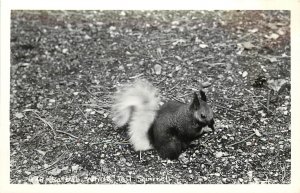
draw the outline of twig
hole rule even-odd
[[[181,103],[184,103],[184,101],[179,99],[175,97],[172,97],[172,99],[177,101]]]
[[[76,139],[80,138],[76,136],[67,132],[60,130],[56,130],[56,132],[62,133],[70,136]]]
[[[241,40],[251,35],[252,35],[252,33],[248,33],[243,36],[239,38]]]
[[[271,91],[269,89],[267,99],[267,109],[269,112],[269,107],[270,97]]]
[[[140,77],[144,75],[143,73],[130,77],[128,78],[130,79],[135,79]]]
[[[257,55],[260,57],[265,58],[263,59],[268,59],[272,57],[273,58],[277,58],[275,59],[280,58],[289,58],[292,56],[276,56],[270,55],[266,56],[262,55]]]
[[[98,97],[92,93],[90,91],[86,86],[84,86],[85,88],[88,92],[88,93],[99,100],[99,97]]]
[[[180,84],[180,82],[178,82],[178,83],[174,85],[174,86],[169,89],[170,91],[174,89],[174,88]]]
[[[33,112],[36,116],[36,118],[40,119],[40,120],[50,127],[55,137],[56,137],[56,135],[55,130],[51,124],[52,123],[50,123],[44,119],[42,118],[35,112],[37,110],[31,109],[27,109],[23,111],[28,112]]]
[[[276,114],[274,112],[268,109],[265,105],[260,102],[257,102],[264,107],[265,109],[266,107],[266,109],[269,113]]]
[[[49,170],[51,168],[56,164],[62,160],[62,158],[66,153],[67,152],[63,152],[56,160],[57,161],[55,161],[49,166],[48,167],[41,170],[36,171],[34,172],[38,173]]]
[[[255,133],[252,133],[252,134],[242,140],[232,144],[226,145],[229,147],[243,142],[255,135]]]
[[[197,91],[200,90],[192,87],[191,87],[189,87],[185,88],[193,91]]]
[[[107,105],[104,105],[100,106],[96,104],[80,104],[83,106],[88,106],[97,108],[101,109],[105,109],[106,110],[105,108],[109,108],[112,106],[107,103]]]
[[[215,106],[226,109],[232,111],[236,112],[240,112],[241,114],[242,111],[234,109],[231,109],[227,107],[215,104],[213,105]]]
[[[91,145],[95,145],[104,143],[111,144],[126,144],[126,145],[131,143],[127,141],[115,142],[110,141],[112,140],[107,140],[105,141],[98,142],[92,143],[91,144]]]
[[[139,151],[139,158],[141,162],[141,160],[142,154],[141,156],[142,152],[143,151]]]
[[[230,98],[225,96],[224,99],[233,100],[240,101],[242,99]]]
[[[244,90],[255,96],[256,95],[252,92],[246,89]]]
[[[273,114],[274,114],[274,112],[268,109],[270,108],[267,106],[266,106],[260,102],[259,101],[255,101],[255,102],[260,104],[261,105],[265,108],[266,108],[267,111]],[[252,97],[256,96],[255,95],[254,93],[246,89],[244,90],[246,91],[253,95]],[[269,102],[269,94],[268,97],[268,101],[266,102]],[[254,99],[253,98],[253,100],[254,100]],[[267,103],[267,105],[268,105],[268,104]]]
[[[113,144],[130,144],[130,142],[125,142],[127,141],[123,142],[116,142]]]
[[[187,93],[187,94],[182,95],[177,98],[183,98],[187,96],[192,95],[191,93]]]
[[[286,170],[284,166],[283,169],[283,175],[281,179],[281,183],[283,183],[283,181],[286,175]]]
[[[87,117],[80,108],[78,104],[77,107],[83,115],[87,121]]]
[[[284,131],[279,131],[271,133],[267,133],[266,135],[272,135],[280,133],[285,133],[289,131],[290,130],[282,130]]]
[[[216,63],[207,63],[207,65],[214,66],[219,65],[223,65],[227,63],[218,62]]]
[[[158,82],[156,83],[156,87],[157,86],[163,82],[168,78],[166,77],[164,78]]]
[[[97,91],[99,92],[94,92],[94,94],[112,94],[114,92],[108,91]],[[102,97],[104,97],[103,95]]]

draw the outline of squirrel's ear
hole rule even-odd
[[[201,101],[202,100],[204,101],[207,102],[207,98],[205,92],[202,90],[200,90]]]
[[[199,99],[196,93],[197,92],[194,92],[193,97],[192,104],[191,102],[190,108],[191,110],[195,110],[199,109],[200,105]]]

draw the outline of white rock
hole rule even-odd
[[[50,99],[49,101],[50,103],[54,103],[55,101],[55,99]]]
[[[62,50],[63,53],[67,53],[68,51],[68,49],[66,48]]]
[[[242,78],[243,76],[245,78],[248,74],[247,70],[246,72],[245,70],[242,74]]]
[[[161,74],[162,69],[161,65],[157,64],[154,66],[155,74],[157,74],[157,75]]]
[[[84,37],[85,40],[91,39],[91,37],[86,34]]]

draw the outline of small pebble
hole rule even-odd
[[[242,77],[245,78],[248,74],[247,70],[246,72],[245,70],[242,74]]]
[[[154,66],[155,73],[156,75],[160,75],[162,71],[162,69],[161,65],[157,64]]]
[[[50,99],[49,101],[50,103],[54,103],[55,101],[55,99]]]
[[[67,50],[66,48],[62,50],[63,53],[67,53],[68,52],[68,48]]]
[[[86,40],[91,39],[91,37],[87,35],[85,35],[84,38]]]

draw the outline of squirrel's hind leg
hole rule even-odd
[[[163,159],[165,159],[167,158],[171,160],[178,159],[178,158],[182,151],[185,147],[185,145],[180,142],[180,141],[176,139],[171,139],[173,140],[169,141],[165,144],[161,144],[160,146],[161,147],[157,149],[160,155]]]

